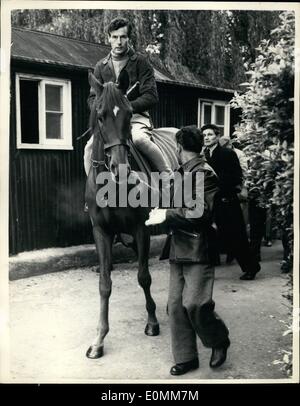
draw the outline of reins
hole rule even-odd
[[[109,167],[107,162],[108,158],[107,154],[105,153],[104,146],[104,141],[99,124],[98,122],[98,130],[99,134],[97,134],[97,131],[95,131],[93,145],[91,161],[93,169],[100,169],[99,171],[105,170],[109,171]],[[100,136],[102,144],[103,145],[103,149],[102,153],[104,157],[104,159],[98,159],[98,155],[100,154],[101,156],[101,152],[100,148],[101,146],[99,138]],[[97,156],[95,158],[95,152]]]
[[[91,126],[80,138],[84,136],[88,133],[92,131],[94,132],[94,137],[92,153],[91,162],[93,169],[98,173],[101,171],[110,171],[109,164],[110,155],[106,152],[113,147],[120,145],[126,146],[128,150],[128,159],[132,158],[131,157],[129,140],[126,138],[124,139],[113,136],[109,137],[105,137],[102,131],[102,124],[96,115],[94,115],[94,121],[95,125],[92,124]],[[138,82],[126,93],[128,94],[139,84]]]

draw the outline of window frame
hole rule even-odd
[[[198,98],[198,127],[201,128],[204,124],[204,109],[205,105],[210,105],[212,110],[211,115],[211,120],[212,118],[211,124],[215,124],[219,127],[224,127],[224,136],[230,136],[230,107],[229,102],[224,101],[220,100],[215,100],[210,99]],[[215,122],[216,118],[216,111],[215,107],[217,106],[224,107],[224,126],[217,125]]]
[[[70,80],[31,74],[25,74],[18,72],[16,75],[16,103],[17,137],[17,149],[38,149],[69,150],[73,150],[72,133],[72,101],[71,82]],[[38,85],[38,121],[39,143],[26,143],[22,142],[21,125],[21,111],[20,88],[20,80],[30,80],[39,82]],[[61,139],[46,139],[46,92],[45,94],[46,85],[62,86],[62,123],[61,127],[62,137]]]

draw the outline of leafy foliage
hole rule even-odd
[[[279,320],[284,326],[285,330],[282,334],[283,337],[286,337],[285,342],[285,349],[279,348],[277,353],[279,359],[274,360],[273,363],[275,365],[279,365],[281,370],[286,373],[287,377],[291,377],[293,372],[293,342],[292,338],[294,329],[293,324],[293,306],[292,308],[293,300],[293,283],[291,275],[288,275],[287,284],[287,292],[282,295],[289,304],[289,311],[287,319]]]
[[[275,11],[254,11],[194,10],[153,10],[66,9],[25,9],[12,12],[12,25],[21,27],[50,32],[72,38],[103,43],[107,40],[105,29],[111,19],[117,16],[125,16],[133,23],[134,29],[132,40],[132,45],[140,51],[145,51],[156,66],[170,73],[175,79],[189,81],[197,81],[205,84],[223,87],[236,88],[240,82],[245,80],[244,63],[249,60],[253,62],[259,42],[262,38],[268,38],[271,29],[276,27],[279,13]]]
[[[245,151],[249,157],[250,167],[247,181],[250,189],[255,187],[259,194],[260,204],[265,207],[274,206],[276,213],[276,219],[277,227],[289,236],[291,254],[293,239],[293,179],[294,157],[294,43],[295,36],[294,12],[288,11],[280,14],[280,25],[271,32],[270,40],[263,40],[257,49],[258,55],[247,71],[248,82],[242,84],[247,88],[243,94],[236,94],[232,103],[233,107],[242,109],[242,120],[235,133],[245,144]]]

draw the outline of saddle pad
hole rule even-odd
[[[176,142],[175,135],[178,131],[178,128],[168,127],[164,127],[162,128],[152,129],[152,138],[155,144],[160,148],[167,160],[169,165],[173,171],[177,169],[179,165],[176,150],[177,147]]]
[[[176,152],[176,146],[175,135],[178,129],[169,127],[167,128],[160,128],[152,130],[152,139],[155,143],[160,149],[163,153],[166,158],[169,165],[173,171],[177,169],[179,165]],[[149,162],[146,158],[136,147],[131,141],[130,143],[130,151],[132,156],[137,164],[141,172],[145,172],[147,176],[150,180],[152,168]]]

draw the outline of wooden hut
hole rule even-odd
[[[77,139],[88,128],[88,110],[86,101],[89,91],[87,71],[95,66],[96,62],[108,54],[109,50],[108,46],[68,38],[49,33],[13,28],[12,33],[11,62],[11,106],[10,129],[10,179],[9,246],[10,254],[31,250],[52,247],[75,245],[92,242],[90,221],[87,214],[83,212],[85,175],[83,165],[83,151],[87,138]],[[155,127],[179,127],[190,124],[216,123],[224,134],[229,134],[231,126],[229,102],[233,95],[233,90],[217,88],[196,83],[188,83],[176,80],[155,68],[160,103],[151,113]]]

